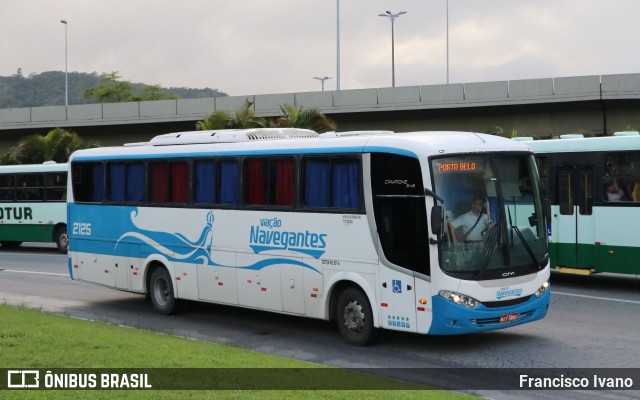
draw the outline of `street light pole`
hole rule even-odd
[[[395,54],[394,45],[394,22],[396,18],[403,14],[406,14],[406,11],[401,11],[395,14],[390,11],[387,11],[383,14],[379,14],[379,16],[388,18],[391,22],[392,42],[392,87],[395,87]]]
[[[324,90],[324,85],[325,81],[333,78],[329,77],[325,76],[326,77],[313,77],[313,79],[317,79],[317,80],[321,81],[322,89],[323,92]]]
[[[336,67],[336,90],[339,91],[340,89],[340,0],[337,0],[337,9],[336,14],[337,18],[336,23],[336,34],[337,46]]]
[[[68,75],[67,54],[67,28],[68,22],[65,18],[59,21],[65,25],[65,106],[68,106]]]
[[[446,3],[446,83],[449,84],[449,0],[447,0]]]

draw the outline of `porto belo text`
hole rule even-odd
[[[519,375],[519,384],[520,388],[528,388],[532,389],[541,388],[549,389],[568,388],[572,389],[576,388],[591,389],[628,389],[633,388],[634,384],[633,379],[628,377],[624,378],[618,377],[600,377],[594,374],[592,378],[584,377],[572,377],[561,375],[554,377],[533,377],[526,375]]]

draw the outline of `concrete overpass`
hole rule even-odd
[[[0,152],[14,146],[24,135],[44,134],[51,129],[59,127],[76,131],[83,137],[107,145],[118,145],[128,142],[146,141],[157,134],[195,129],[195,124],[207,114],[217,110],[234,111],[248,99],[253,101],[257,115],[263,117],[279,116],[281,104],[299,104],[306,108],[317,108],[338,122],[339,131],[381,129],[399,131],[424,130],[459,130],[485,132],[497,126],[508,132],[516,129],[520,136],[550,136],[564,133],[607,134],[627,128],[640,129],[640,74],[620,74],[487,82],[314,92],[237,96],[197,99],[186,99],[138,102],[0,109]]]

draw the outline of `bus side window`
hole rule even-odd
[[[560,213],[563,215],[573,215],[574,211],[573,204],[574,204],[571,181],[572,171],[559,171],[557,178],[556,185],[556,192],[558,199],[558,203],[560,207]]]
[[[266,194],[267,188],[267,159],[246,159],[244,165],[244,174],[245,184],[244,188],[245,192],[245,202],[249,205],[263,205],[267,204]]]
[[[332,158],[328,157],[306,158],[302,166],[303,176],[303,206],[316,208],[353,209],[360,208],[360,163],[357,159],[338,157]]]
[[[218,203],[225,205],[234,205],[238,203],[239,168],[237,160],[225,160],[218,163],[219,167],[218,175],[219,189],[218,191],[220,196]]]
[[[0,176],[0,202],[15,201],[14,175],[13,174],[4,174]]]
[[[374,215],[378,233],[384,254],[387,260],[397,265],[430,276],[427,217],[425,203],[425,197],[422,191],[424,186],[419,161],[415,158],[391,154],[375,153],[371,155],[372,170],[371,175],[371,183],[374,202]]]

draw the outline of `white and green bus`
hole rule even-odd
[[[547,233],[533,154],[528,146],[503,138],[466,132],[360,132],[320,134],[300,129],[258,129],[175,133],[159,136],[144,144],[76,151],[71,158],[68,221],[70,235],[69,266],[71,278],[148,296],[157,312],[170,314],[182,300],[211,302],[335,321],[346,341],[359,346],[369,342],[376,328],[437,335],[464,334],[505,328],[538,320],[546,315],[549,303]],[[469,226],[456,222],[478,198],[477,221]],[[477,232],[477,237],[468,236],[464,230]],[[453,224],[461,237],[453,237]]]
[[[562,272],[587,275],[600,272],[631,274],[640,274],[640,246],[637,229],[640,222],[640,134],[636,132],[619,132],[613,136],[585,138],[581,135],[563,135],[560,139],[525,141],[534,150],[543,189],[551,205],[551,220],[549,242],[552,267]]]
[[[66,201],[68,165],[64,163],[47,162],[43,164],[0,166],[0,244],[6,248],[12,248],[20,246],[24,242],[53,242],[61,252],[66,252],[68,245],[66,218]]]

